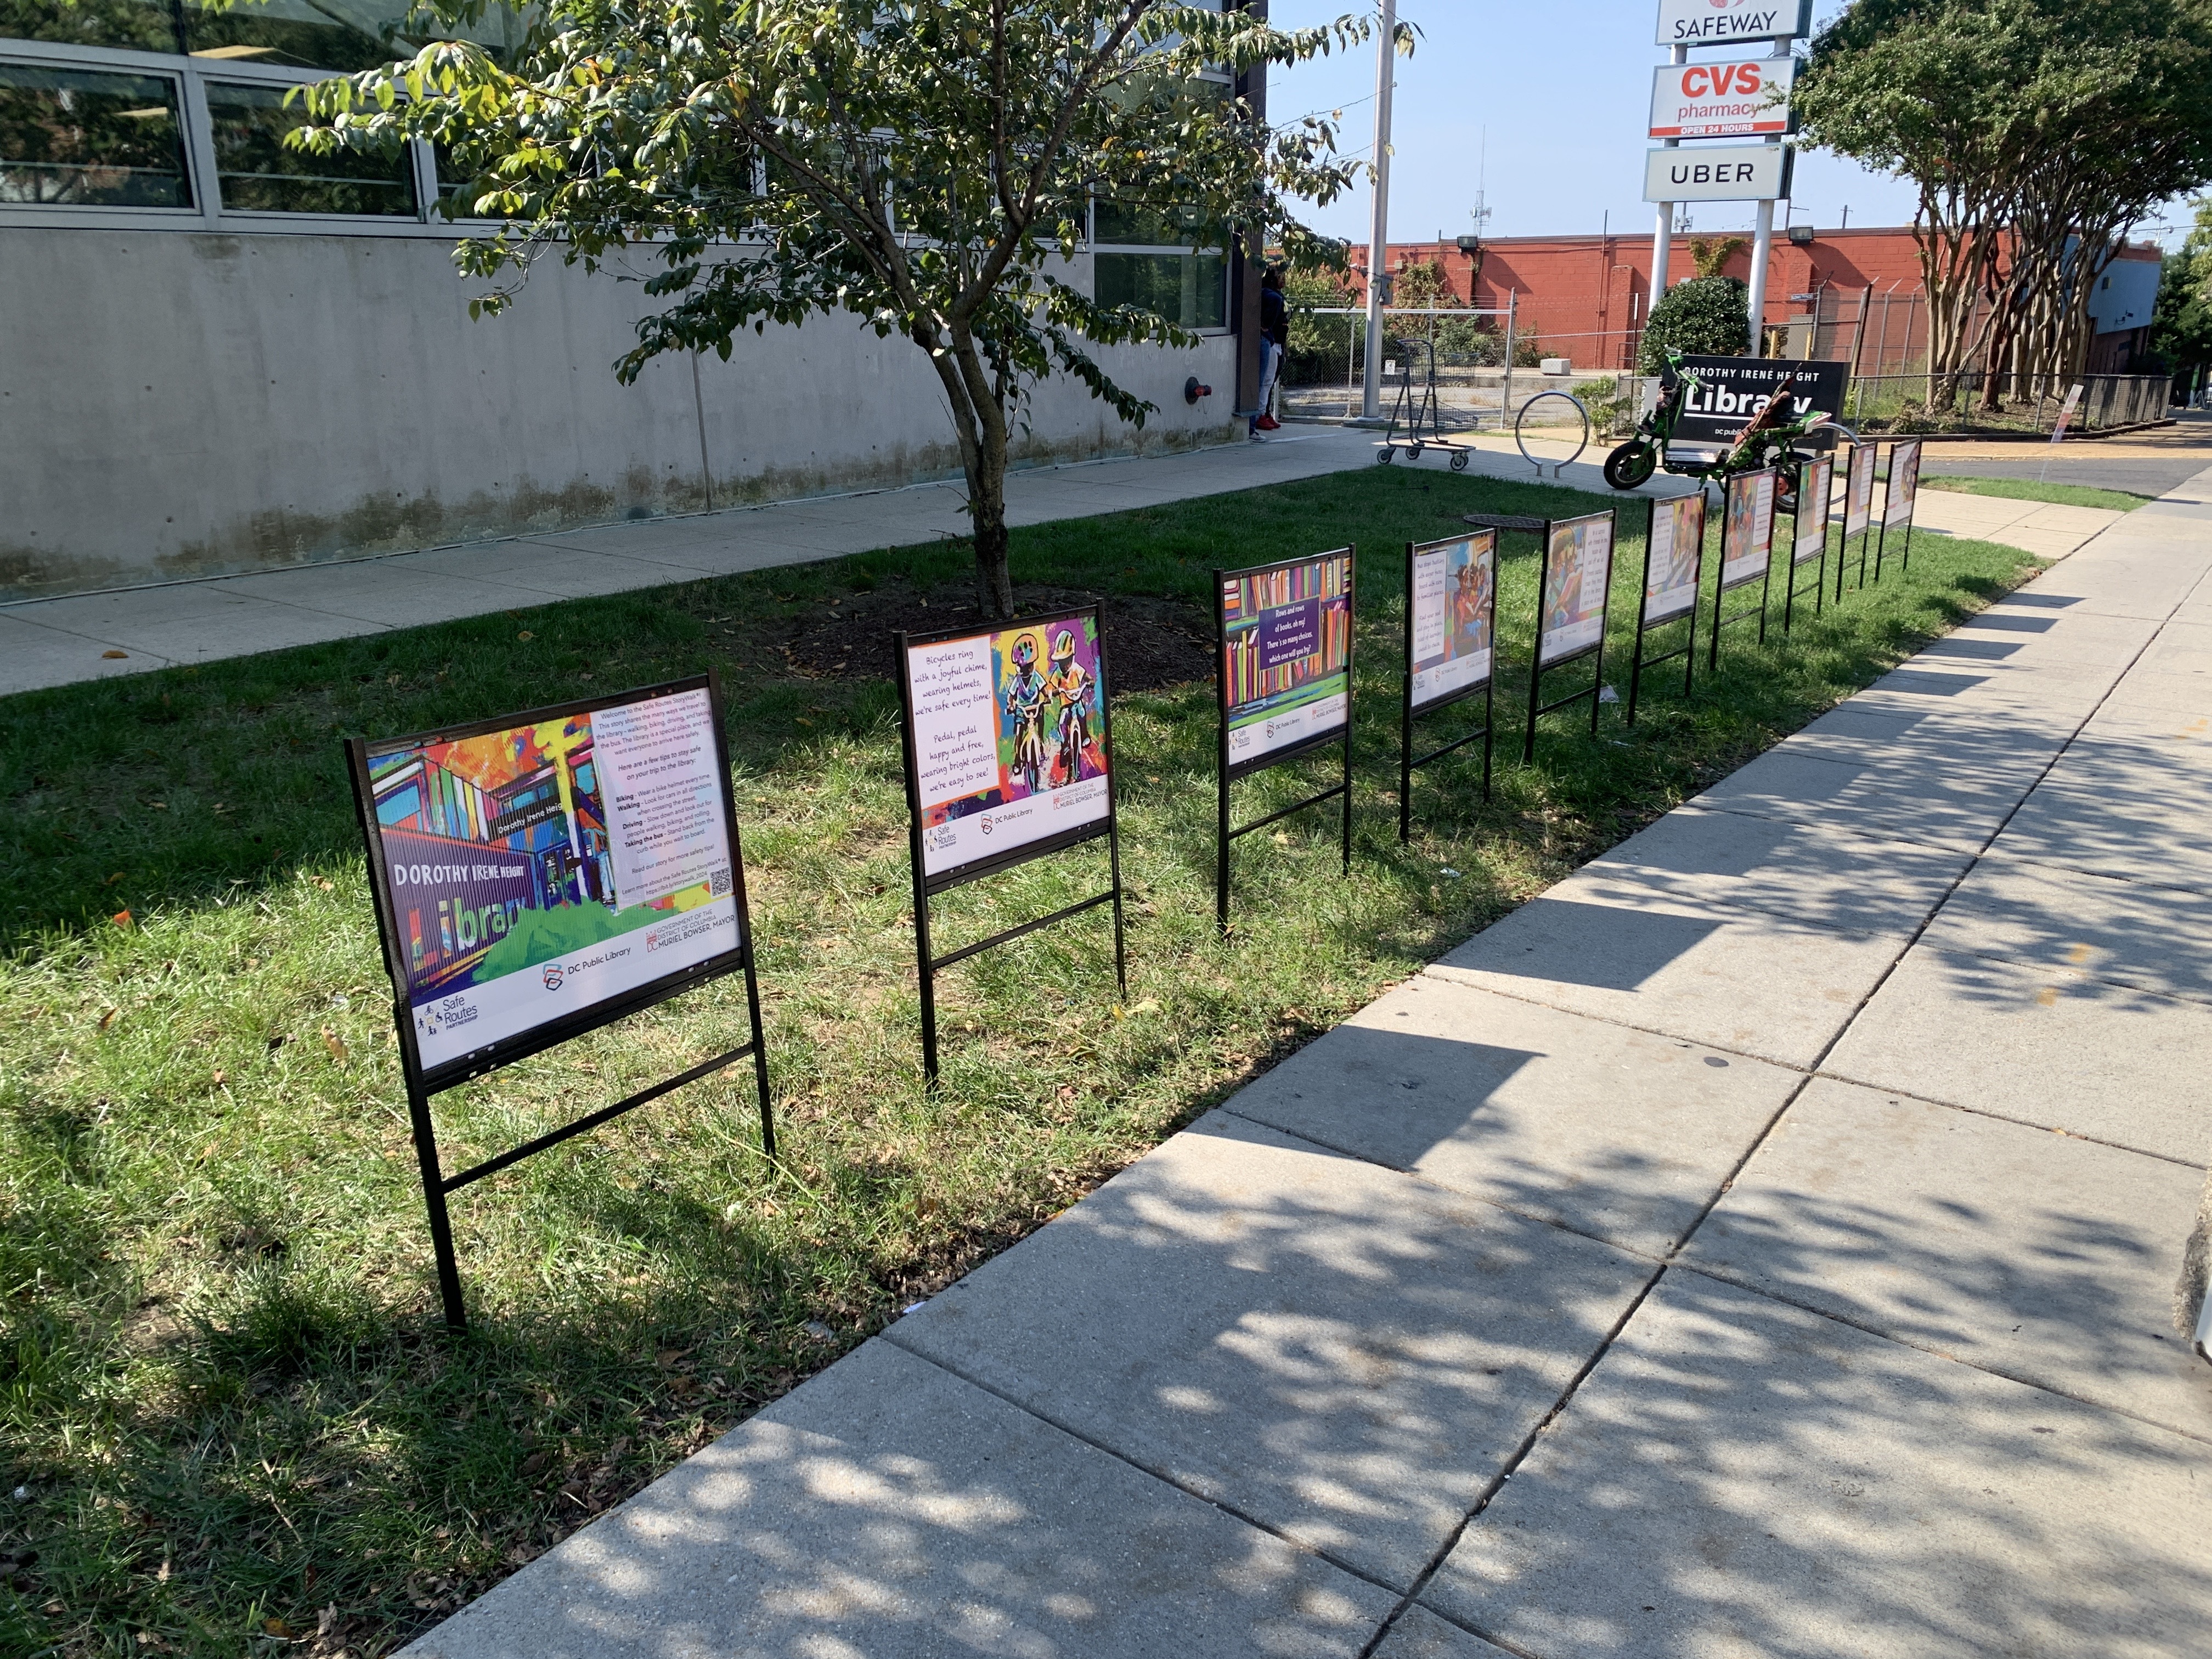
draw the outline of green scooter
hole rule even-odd
[[[1691,386],[1705,383],[1682,365],[1681,354],[1669,349],[1661,378],[1660,395],[1651,412],[1638,423],[1636,435],[1613,450],[1603,465],[1603,475],[1610,486],[1620,490],[1634,490],[1662,468],[1670,474],[1723,482],[1730,476],[1782,464],[1784,483],[1780,509],[1793,512],[1794,468],[1786,465],[1802,440],[1823,425],[1834,425],[1831,414],[1814,410],[1793,419],[1784,414],[1795,376],[1786,379],[1764,409],[1729,449],[1717,455],[1708,448],[1679,455],[1669,447]],[[1836,432],[1855,443],[1856,435],[1837,425]]]

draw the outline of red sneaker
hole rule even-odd
[[[1262,431],[1271,431],[1279,429],[1280,422],[1270,415],[1261,414],[1255,422],[1255,429]]]

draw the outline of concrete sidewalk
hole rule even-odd
[[[0,695],[444,621],[962,536],[968,531],[963,489],[954,483],[934,483],[292,568],[289,569],[0,605]],[[1322,428],[1263,443],[1020,471],[1007,482],[1009,522],[1019,526],[1125,510],[1279,483],[1362,464],[1373,456],[1370,434]]]
[[[478,615],[927,542],[965,534],[964,499],[957,486],[942,483],[666,519],[0,606],[0,695],[325,641]],[[1022,471],[1009,479],[1009,521],[1019,526],[1128,510],[1373,465],[1377,434],[1318,426],[1288,428],[1265,441],[1176,454]],[[2006,542],[2045,556],[2061,556],[2117,515],[1930,492],[1921,496],[1920,529]],[[1534,475],[1508,440],[1492,435],[1470,463],[1478,474],[1526,479]],[[1611,497],[1595,460],[1567,467],[1565,483]],[[1638,494],[1674,494],[1686,481],[1662,477]],[[1442,468],[1445,458],[1434,452],[1406,465]]]
[[[889,1659],[906,1656],[1352,1656],[2170,1655],[2202,1650],[2212,1622],[2212,1373],[2167,1327],[2168,1297],[2212,1144],[2212,855],[2201,832],[2212,757],[2212,476],[2209,471],[1370,1006],[1060,1216],[419,1640],[411,1659]]]

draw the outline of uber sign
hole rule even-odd
[[[1649,134],[1653,138],[1690,138],[1736,137],[1785,133],[1790,128],[1789,94],[1794,80],[1795,58],[1700,61],[1661,66],[1655,70]]]
[[[1643,199],[1650,202],[1776,200],[1790,194],[1792,150],[1782,145],[1753,144],[1656,149],[1647,152],[1647,174]]]
[[[1790,418],[1817,410],[1833,417],[1841,411],[1846,386],[1847,365],[1842,362],[1780,360],[1723,356],[1685,356],[1682,365],[1703,384],[1691,386],[1672,438],[1679,444],[1734,444],[1750,421],[1760,413],[1787,382]],[[1826,447],[1832,437],[1814,447]]]
[[[1664,46],[1717,45],[1792,38],[1811,33],[1812,0],[1660,0],[1656,41]]]

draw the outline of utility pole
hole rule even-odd
[[[1764,356],[1763,320],[1776,202],[1770,199],[1758,202],[1748,297],[1749,326],[1748,356]],[[1790,56],[1790,41],[1785,39],[1774,42],[1770,56],[1778,58]],[[1784,142],[1778,136],[1767,140],[1778,147]]]
[[[1657,204],[1646,322],[1648,326],[1650,310],[1656,307],[1668,287],[1670,255],[1675,203],[1663,202]],[[1687,46],[1675,44],[1669,48],[1669,64],[1678,65],[1687,62]],[[1662,148],[1677,149],[1680,145],[1678,137],[1662,140]]]
[[[1380,419],[1384,295],[1387,285],[1388,216],[1395,58],[1395,0],[1379,0],[1381,30],[1378,49],[1376,106],[1374,152],[1374,191],[1367,277],[1365,349],[1362,414],[1368,422]]]

